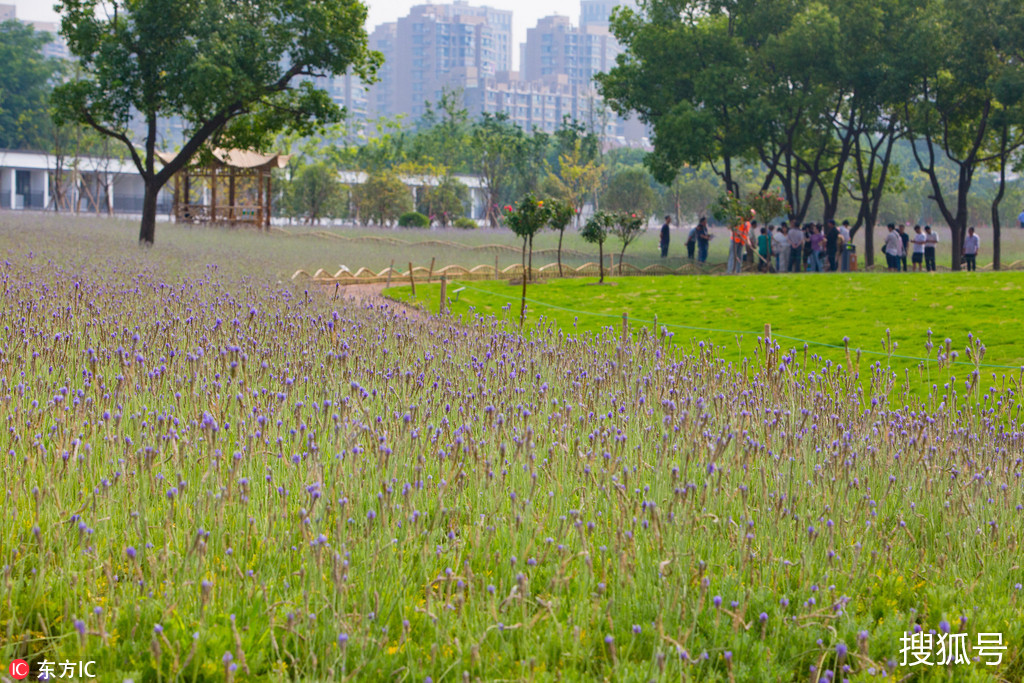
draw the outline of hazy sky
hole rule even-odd
[[[499,9],[513,10],[514,49],[513,54],[514,67],[519,58],[519,44],[525,41],[526,29],[535,25],[539,18],[553,14],[559,14],[570,17],[574,24],[578,23],[579,15],[579,0],[474,0],[469,4],[478,5],[486,5]],[[368,27],[370,31],[378,24],[394,20],[405,15],[412,6],[419,4],[427,4],[422,0],[366,0],[369,9]],[[19,19],[56,21],[60,18],[53,10],[54,0],[13,0],[17,6]],[[12,0],[0,0],[9,4]]]

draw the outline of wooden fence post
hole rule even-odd
[[[412,298],[415,299],[416,295],[415,283],[413,273],[413,267],[411,262],[409,262],[409,276],[412,294]]]
[[[446,302],[447,275],[442,273],[440,283],[440,298],[439,311],[442,316],[445,312]]]
[[[431,262],[430,268],[428,274],[428,282],[429,284],[432,280],[432,276],[434,268],[435,262],[435,257],[432,257]]]

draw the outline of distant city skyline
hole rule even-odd
[[[568,17],[574,25],[579,23],[580,0],[473,0],[468,3],[477,6],[489,6],[497,9],[513,11],[513,36],[514,46],[512,60],[514,69],[519,69],[519,45],[525,41],[527,29],[534,27],[541,18],[557,14]],[[431,4],[422,0],[364,0],[368,8],[367,32],[371,32],[379,24],[396,21],[400,17],[407,15],[411,7],[423,4]],[[17,6],[19,19],[34,21],[59,21],[59,15],[53,11],[54,0],[3,0]],[[447,4],[452,0],[442,0],[432,4]]]

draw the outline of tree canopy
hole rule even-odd
[[[215,146],[265,150],[283,129],[309,134],[321,125],[339,120],[343,113],[325,91],[315,88],[312,78],[350,72],[372,81],[382,56],[367,49],[366,6],[358,0],[64,0],[56,6],[62,16],[62,33],[72,54],[78,58],[83,76],[55,88],[53,97],[60,119],[83,123],[124,144],[146,185],[139,242],[153,244],[157,194],[171,176],[191,161],[196,154]],[[158,169],[158,122],[176,116],[184,124],[184,143],[171,160]],[[130,124],[138,118],[146,131],[141,140],[134,140]]]
[[[620,6],[613,15],[612,30],[625,49],[610,73],[598,76],[599,86],[614,109],[623,114],[634,112],[652,128],[654,149],[645,162],[660,182],[668,184],[687,166],[709,165],[729,192],[746,191],[737,170],[756,165],[760,178],[753,192],[780,186],[795,220],[803,222],[812,204],[820,203],[823,220],[833,219],[848,196],[860,202],[855,229],[876,223],[898,141],[908,140],[918,171],[929,181],[931,198],[953,232],[953,268],[959,268],[959,246],[966,228],[972,179],[985,167],[1000,174],[999,188],[992,196],[995,229],[1007,165],[1021,145],[1024,23],[1021,4],[1012,0],[796,0],[784,3],[749,0],[646,0],[636,9]],[[941,177],[951,169],[958,178],[951,186]],[[869,236],[866,255],[869,265],[874,257]]]
[[[15,20],[0,23],[0,73],[4,74],[0,84],[0,149],[12,149],[41,148],[45,146],[49,131],[49,97],[52,81],[63,66],[59,60],[43,57],[42,48],[50,39],[47,33],[38,32],[31,26]]]

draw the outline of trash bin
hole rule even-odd
[[[847,244],[846,246],[848,265],[849,266],[848,270],[851,272],[857,270],[857,258],[856,249],[855,245],[851,244]]]

